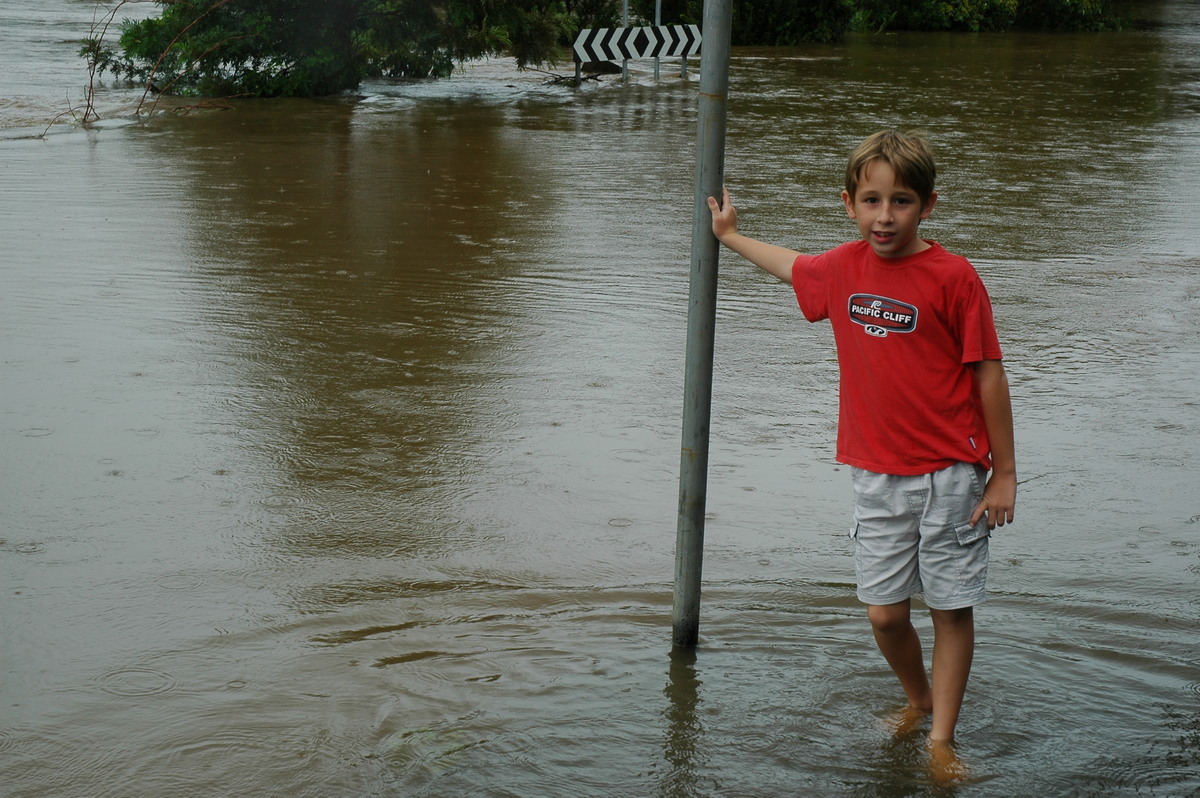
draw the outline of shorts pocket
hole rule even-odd
[[[987,525],[986,519],[982,519],[974,525],[967,522],[957,525],[953,528],[954,533],[960,545],[967,546],[990,536],[990,531]]]

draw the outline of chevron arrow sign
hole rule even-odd
[[[580,31],[573,45],[574,60],[578,62],[605,61],[663,57],[684,57],[699,54],[701,46],[701,34],[697,25],[664,26],[584,29]]]

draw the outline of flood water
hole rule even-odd
[[[49,121],[81,98],[87,75],[74,53],[94,14],[89,0],[5,0],[0,12],[0,794],[14,798],[222,796],[1190,796],[1200,793],[1200,495],[1196,487],[1200,420],[1200,3],[1152,4],[1153,25],[1120,35],[858,36],[836,46],[733,52],[726,173],[747,233],[813,252],[855,235],[837,196],[849,146],[880,127],[924,127],[939,150],[941,198],[925,232],[974,261],[992,292],[1012,386],[1021,481],[1016,522],[993,537],[992,598],[977,611],[978,653],[957,742],[973,778],[955,789],[931,786],[919,737],[893,737],[886,719],[903,701],[853,594],[849,474],[833,461],[837,376],[828,326],[805,324],[786,289],[726,252],[722,260],[700,646],[671,656],[670,633],[697,83],[637,62],[633,79],[567,88],[490,60],[442,82],[369,82],[355,99],[253,102],[132,117],[141,91],[101,85],[96,127]]]

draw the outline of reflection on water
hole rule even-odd
[[[663,756],[667,768],[659,788],[659,796],[676,796],[699,793],[702,788],[711,789],[717,785],[710,781],[706,784],[701,778],[704,769],[702,758],[704,728],[698,712],[700,706],[699,689],[701,682],[696,673],[697,654],[694,648],[673,648],[670,653],[669,680],[664,690],[669,702],[665,715],[663,742]]]
[[[880,36],[828,47],[734,53],[727,178],[753,234],[812,250],[854,234],[837,201],[848,146],[881,125],[927,128],[939,149],[942,195],[929,232],[976,261],[994,296],[1017,409],[1023,483],[1017,524],[996,539],[992,600],[979,611],[979,654],[958,741],[975,777],[955,792],[930,787],[919,734],[893,736],[889,720],[900,699],[850,587],[847,476],[833,461],[836,368],[827,328],[803,324],[788,293],[729,256],[722,267],[701,647],[692,653],[668,651],[691,198],[695,84],[647,78],[571,91],[491,61],[443,83],[368,83],[360,99],[234,103],[234,109],[26,139],[32,116],[53,114],[59,99],[39,81],[67,73],[80,0],[17,0],[0,13],[12,51],[45,67],[0,70],[0,87],[22,104],[0,103],[0,209],[6,290],[0,295],[2,522],[0,529],[0,779],[12,796],[177,795],[517,795],[1176,796],[1200,791],[1197,560],[1196,446],[1200,241],[1191,218],[1200,171],[1196,5],[1163,3],[1159,27],[1117,36]],[[122,88],[99,98],[116,116],[132,107]]]

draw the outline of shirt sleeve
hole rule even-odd
[[[960,305],[959,322],[959,337],[962,343],[962,363],[966,364],[987,360],[1002,360],[1003,354],[995,327],[993,311],[989,295],[982,281],[972,270],[971,279],[967,280]]]
[[[820,255],[799,255],[792,265],[792,285],[799,305],[806,319],[812,323],[830,318],[828,277],[829,273],[828,252]]]

